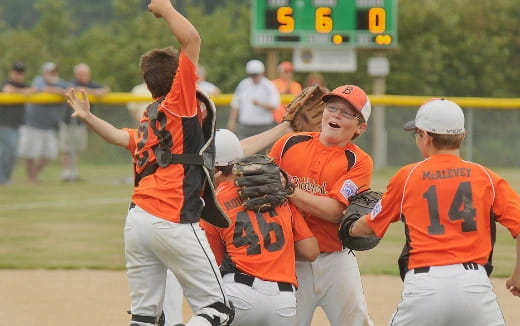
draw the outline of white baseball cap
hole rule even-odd
[[[247,62],[246,67],[246,73],[249,74],[260,74],[264,73],[265,69],[264,63],[259,60],[254,59]]]
[[[405,130],[412,130],[417,128],[429,132],[436,134],[452,135],[465,133],[464,122],[464,115],[462,110],[455,102],[440,98],[434,98],[424,103],[419,109],[414,120],[408,122],[403,126]]]
[[[216,153],[215,158],[215,166],[225,166],[232,165],[235,161],[243,156],[243,151],[240,142],[238,138],[234,133],[227,129],[217,129],[215,135],[215,149]]]
[[[42,71],[40,72],[45,73],[56,71],[57,67],[57,65],[53,62],[46,62],[42,65],[41,70]]]

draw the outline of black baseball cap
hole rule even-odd
[[[25,72],[26,68],[25,64],[22,62],[17,62],[13,64],[12,69],[13,70],[19,72]]]

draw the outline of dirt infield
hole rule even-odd
[[[0,270],[0,326],[63,326],[67,325],[84,326],[101,326],[128,325],[128,316],[125,311],[129,308],[128,288],[125,271],[56,271]],[[399,300],[402,283],[399,278],[390,276],[383,276],[363,275],[363,282],[371,316],[376,326],[385,325]],[[507,325],[520,325],[520,310],[518,306],[520,298],[516,298],[505,291],[505,279],[492,279],[493,283],[506,320]],[[315,315],[312,325],[319,326],[329,325],[321,309]],[[184,310],[185,317],[189,316],[190,310],[185,301]]]

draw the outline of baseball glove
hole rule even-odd
[[[241,159],[233,165],[233,173],[236,177],[234,182],[240,189],[238,193],[246,209],[258,212],[264,212],[272,209],[286,202],[288,197],[293,193],[295,189],[293,184],[289,180],[287,175],[276,165],[272,159],[264,155],[256,154]],[[284,177],[284,182],[281,181]]]
[[[321,123],[324,107],[324,103],[322,100],[322,96],[326,93],[325,89],[318,85],[313,85],[305,88],[287,105],[283,121],[290,121],[292,128],[296,131],[321,131]]]
[[[362,251],[371,249],[378,245],[380,240],[377,236],[361,237],[354,237],[350,235],[350,230],[354,222],[355,222],[361,217],[370,213],[376,204],[382,197],[382,193],[369,190],[366,190],[349,197],[349,205],[345,211],[343,218],[340,224],[339,233],[339,238],[342,243],[343,247],[351,250]]]

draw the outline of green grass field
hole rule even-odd
[[[22,164],[17,167],[12,185],[0,187],[0,268],[55,269],[124,269],[123,230],[127,207],[132,189],[130,165],[81,165],[81,172],[84,182],[72,184],[59,182],[59,168],[55,162],[43,171],[41,185],[26,185]],[[404,242],[402,223],[395,223],[377,248],[368,252],[357,253],[362,273],[398,275],[398,270],[396,262]],[[508,277],[515,263],[515,252],[514,241],[506,229],[499,225],[494,257],[495,270],[492,276],[499,277]],[[378,172],[374,176],[373,189],[383,190],[389,177],[395,172],[396,168],[388,168]],[[520,171],[512,169],[497,169],[496,171],[509,180],[517,192],[520,192]]]

